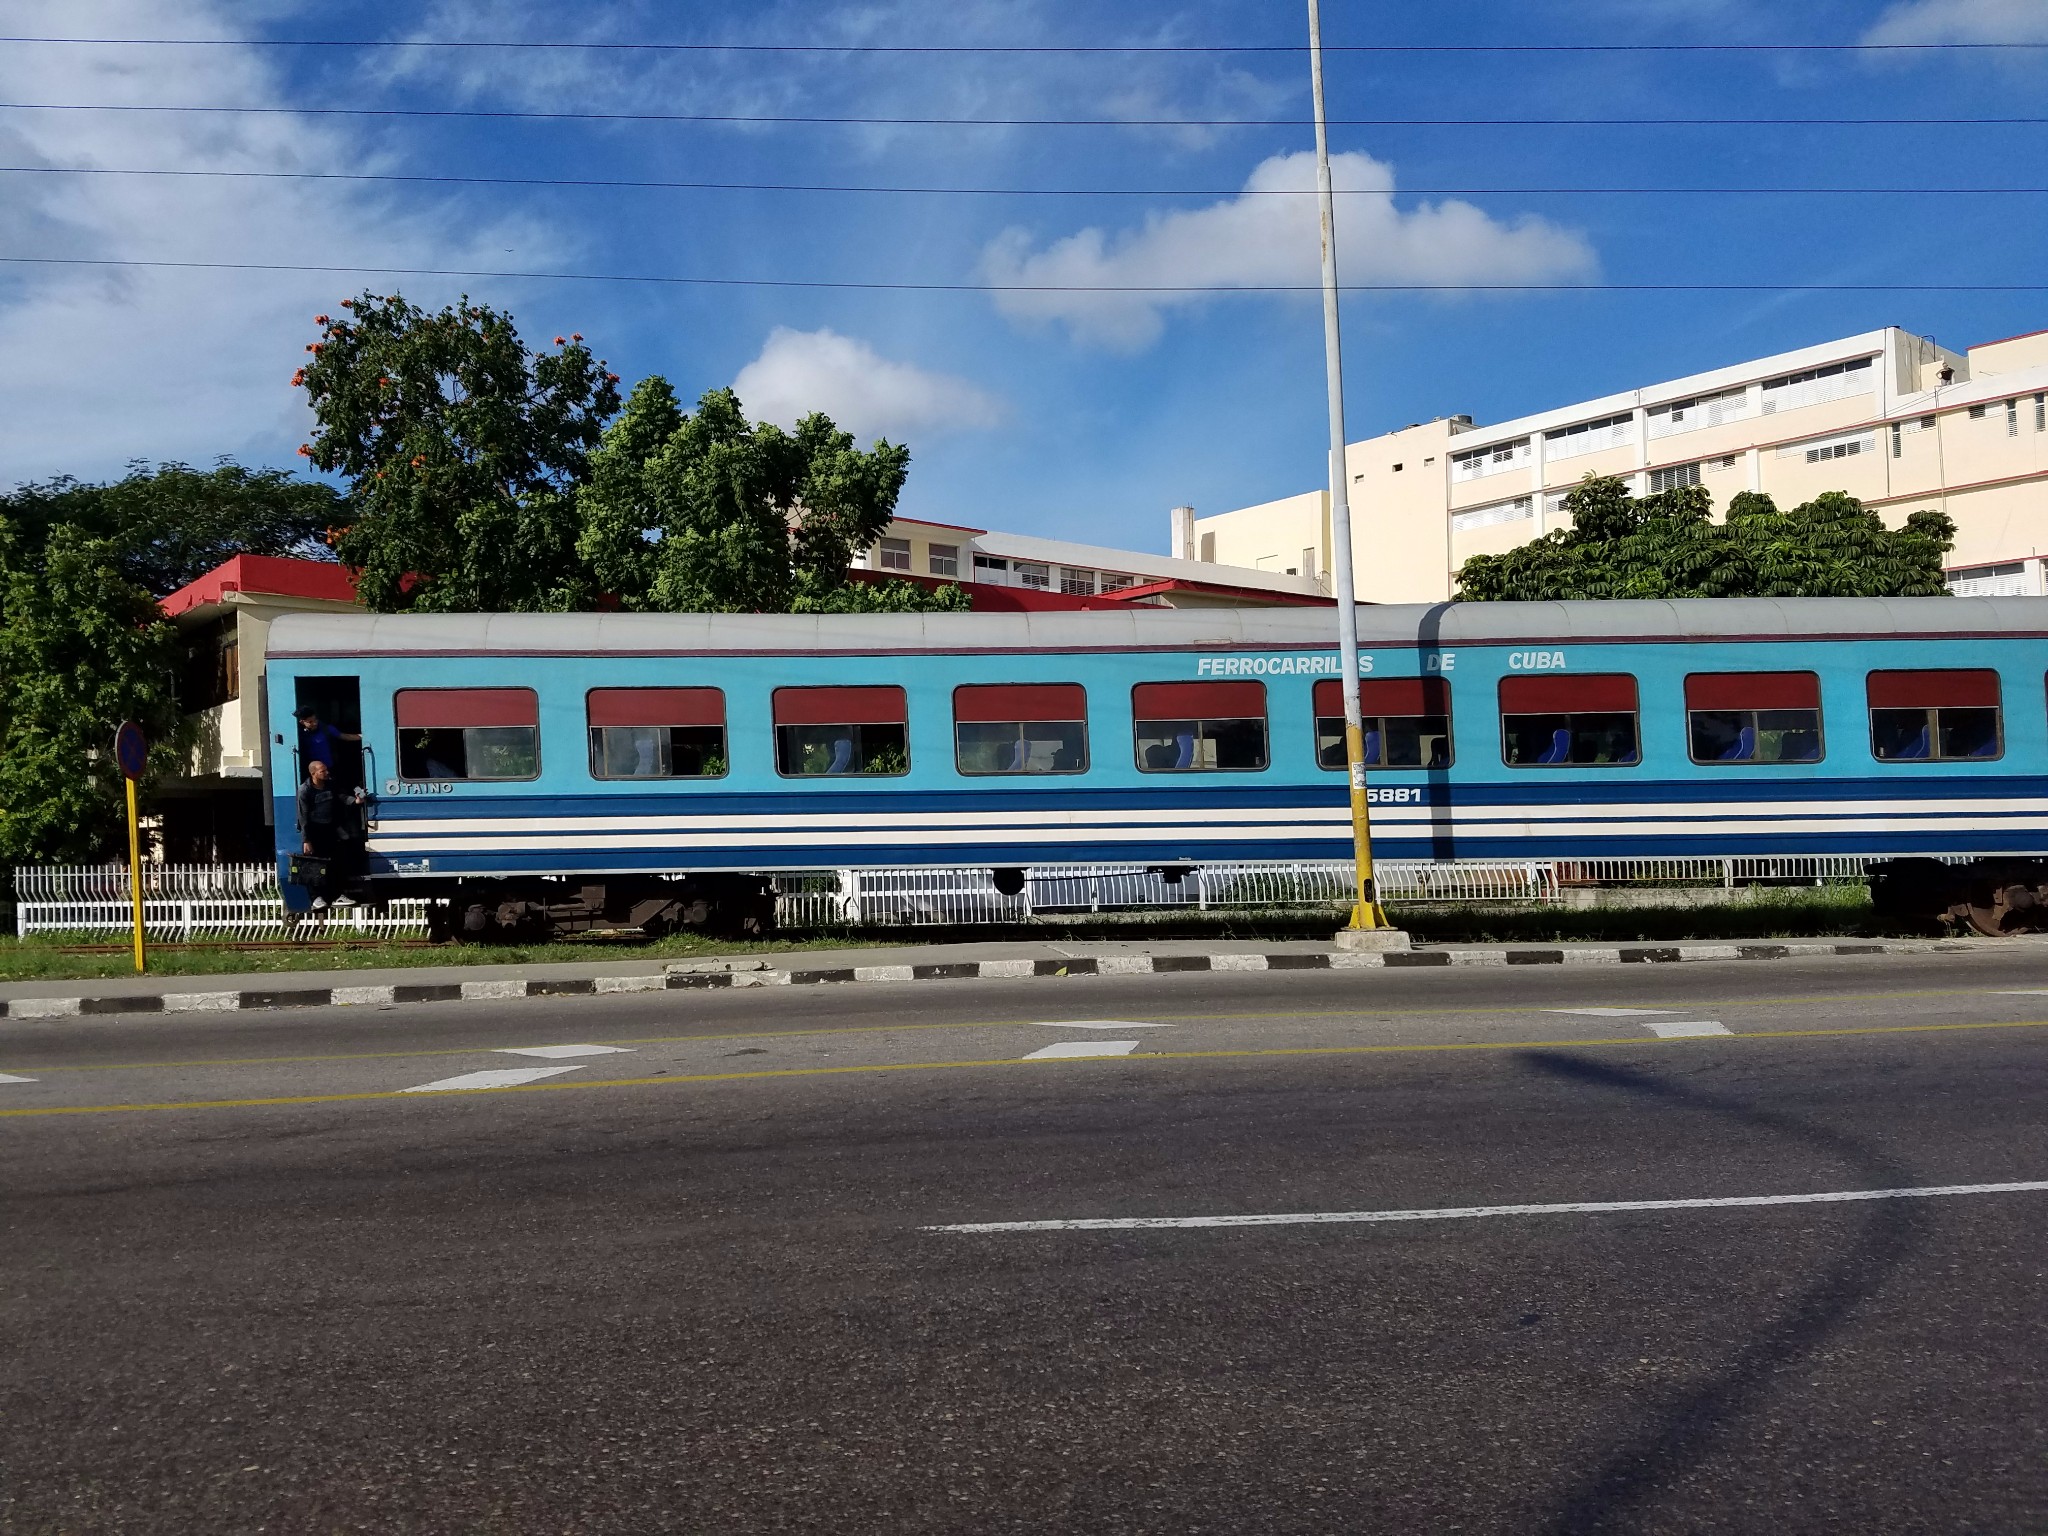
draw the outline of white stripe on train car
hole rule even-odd
[[[1522,822],[1596,818],[1623,820],[1648,816],[1710,820],[1886,814],[1949,817],[1964,815],[2048,815],[2048,798],[1859,800],[1847,798],[1774,802],[1686,801],[1620,802],[1607,806],[1567,803],[1525,805],[1376,805],[1373,817],[1387,822],[1433,820]],[[845,830],[845,815],[760,814],[680,814],[616,818],[600,814],[571,817],[504,816],[391,820],[391,835],[414,837],[506,832],[567,833],[599,829],[613,837],[673,831],[697,833],[767,827],[789,832]],[[1067,810],[975,812],[888,811],[861,807],[863,828],[961,828],[980,830],[1015,827],[1207,824],[1216,817],[1217,807],[1165,807],[1124,810]],[[1348,810],[1340,806],[1279,809],[1230,807],[1230,819],[1237,824],[1324,822],[1348,825]]]

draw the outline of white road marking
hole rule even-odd
[[[0,1084],[8,1084],[31,1083],[38,1081],[32,1078],[0,1073]]]
[[[2016,995],[2037,996],[2048,995],[2048,988],[2040,989],[2003,989],[1998,991],[1993,995]]]
[[[624,1048],[585,1044],[556,1045],[522,1048],[500,1048],[493,1053],[500,1054],[511,1054],[546,1059],[564,1059],[609,1054],[622,1054],[633,1053],[631,1048]]]
[[[1795,1194],[1654,1200],[1508,1205],[1423,1209],[1223,1216],[1104,1218],[975,1223],[925,1227],[926,1231],[948,1233],[994,1233],[1083,1230],[1123,1230],[1408,1222],[1523,1216],[1591,1214],[1857,1202],[2048,1191],[2048,1180]]]
[[[1660,1038],[1686,1038],[1730,1035],[1731,1031],[1718,1021],[1659,1021],[1648,1021],[1646,1027]]]
[[[1159,1028],[1172,1027],[1171,1023],[1110,1020],[1063,1020],[1059,1021],[1038,1021],[1038,1027],[1053,1028],[1110,1029],[1121,1030],[1132,1028]]]
[[[1585,1008],[1564,1008],[1542,1010],[1550,1013],[1600,1017],[1631,1017],[1657,1015],[1667,1015],[1679,1010],[1614,1007],[1589,1007]]]
[[[401,1090],[408,1093],[419,1093],[484,1089],[515,1086],[578,1070],[578,1065],[534,1068],[485,1070],[460,1075]]]
[[[1062,1059],[1096,1057],[1114,1057],[1128,1055],[1140,1043],[1135,1040],[1082,1040],[1057,1043],[1026,1054],[1022,1059]]]

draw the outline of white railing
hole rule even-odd
[[[919,867],[825,870],[774,877],[778,925],[792,931],[865,926],[967,926],[1109,911],[1237,911],[1289,909],[1342,911],[1352,898],[1350,861],[1216,863],[1204,865],[1072,865],[1031,867],[1014,895],[998,890],[993,868]],[[1565,889],[1621,885],[1736,886],[1759,882],[1859,880],[1870,862],[1857,856],[1617,858],[1550,860],[1381,861],[1377,867],[1380,894],[1389,903],[1478,902],[1557,903]],[[304,918],[285,914],[273,867],[266,865],[154,865],[144,870],[145,927],[158,941],[425,937],[426,899],[397,898],[380,910],[349,906]],[[127,871],[122,865],[17,868],[16,934],[125,933],[131,921]]]
[[[146,865],[143,872],[145,934],[155,942],[184,942],[199,938],[231,941],[417,938],[426,935],[426,902],[419,898],[394,900],[380,911],[351,906],[302,917],[285,913],[273,865]],[[16,936],[59,933],[127,933],[133,923],[128,869],[122,865],[21,867],[14,870]]]

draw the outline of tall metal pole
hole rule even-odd
[[[1356,868],[1355,900],[1349,927],[1354,931],[1390,928],[1377,896],[1374,874],[1359,685],[1357,617],[1348,491],[1333,187],[1328,147],[1318,0],[1308,0],[1311,72],[1321,233],[1321,258],[1330,438],[1329,471],[1332,561],[1338,621],[1341,677],[1350,801]]]

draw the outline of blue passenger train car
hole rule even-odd
[[[272,625],[266,671],[281,874],[303,867],[293,796],[304,766],[283,723],[308,706],[361,740],[360,758],[335,767],[369,795],[367,841],[336,858],[332,880],[371,901],[402,892],[442,898],[443,926],[530,931],[603,921],[759,923],[765,874],[814,868],[957,865],[1016,880],[1032,865],[1346,858],[1350,852],[1337,662],[1329,611],[1260,609],[919,616],[634,615],[288,616]],[[1547,858],[1703,854],[1969,855],[2010,862],[2048,853],[2048,598],[1445,604],[1362,608],[1360,661],[1376,851],[1389,858]]]

